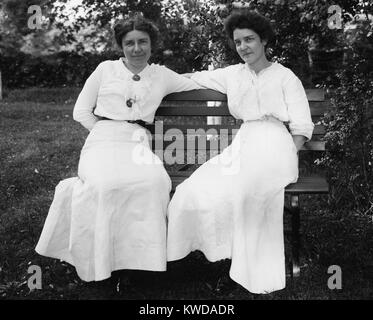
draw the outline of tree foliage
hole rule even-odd
[[[332,186],[331,198],[333,206],[337,208],[353,208],[365,212],[373,213],[373,63],[372,59],[373,53],[373,21],[358,24],[352,35],[347,36],[346,43],[348,45],[342,70],[337,75],[339,82],[337,86],[331,88],[332,107],[322,120],[327,129],[325,139],[328,145],[328,151],[320,160],[320,164],[326,168],[330,178]]]
[[[312,67],[310,53],[310,48],[334,48],[341,45],[339,40],[343,31],[329,30],[327,22],[329,6],[335,3],[331,0],[278,0],[274,1],[264,0],[239,1],[227,0],[158,0],[154,1],[146,0],[107,1],[97,0],[83,0],[81,5],[75,8],[75,19],[71,19],[72,11],[66,11],[68,0],[55,1],[51,0],[25,1],[20,5],[15,5],[20,1],[6,0],[5,8],[8,13],[8,32],[16,30],[15,38],[19,43],[13,47],[19,50],[21,41],[33,41],[37,45],[29,46],[30,50],[34,47],[42,53],[41,46],[51,46],[50,51],[69,50],[81,53],[85,51],[117,51],[113,39],[112,28],[116,20],[128,17],[136,12],[140,12],[146,17],[155,21],[160,28],[164,45],[153,53],[153,61],[163,63],[180,72],[204,69],[209,65],[220,66],[238,62],[239,58],[229,47],[223,29],[223,19],[239,5],[259,11],[271,20],[277,35],[276,41],[269,51],[270,57],[292,67],[297,74],[309,84],[313,81],[310,76]],[[49,25],[45,27],[39,36],[30,34],[30,30],[25,29],[27,7],[30,3],[43,5],[43,10],[48,16]],[[346,0],[341,4],[344,14],[354,15],[359,2],[358,0]],[[47,33],[48,28],[60,31]],[[44,40],[49,37],[54,37],[49,41]],[[83,10],[84,14],[79,14],[79,10]]]
[[[115,50],[112,34],[112,26],[116,20],[127,17],[136,12],[142,12],[144,16],[153,20],[157,23],[163,36],[163,46],[153,54],[153,61],[163,63],[180,72],[203,69],[212,64],[218,66],[238,62],[239,58],[229,47],[223,29],[223,20],[233,10],[239,6],[258,11],[268,17],[272,22],[277,35],[276,41],[269,51],[270,57],[292,67],[309,85],[312,81],[311,77],[312,59],[309,49],[331,49],[343,46],[342,36],[344,30],[331,30],[328,26],[328,9],[331,5],[335,4],[333,0],[278,0],[274,1],[264,0],[239,1],[227,0],[158,0],[154,1],[144,0],[114,1],[83,0],[82,6],[85,11],[84,16],[80,16],[73,25],[67,25],[62,21],[70,19],[64,13],[63,6],[54,13],[59,17],[58,28],[65,29],[58,40],[62,43],[66,42],[71,43],[77,40],[76,34],[80,30],[85,28],[90,24],[95,26],[91,33],[86,35],[93,41],[101,42],[106,50]],[[345,0],[339,3],[343,10],[344,17],[355,15],[359,4],[359,0]]]
[[[27,9],[32,5],[37,5],[44,9],[44,11],[47,15],[52,4],[53,0],[27,0],[23,1],[13,0],[4,0],[0,5],[0,24],[1,28],[0,39],[0,54],[3,55],[10,56],[18,52],[24,44],[25,38],[26,37],[31,35],[36,32],[28,27],[28,20],[30,16]],[[47,29],[45,24],[42,31],[36,31],[37,32],[43,34]]]

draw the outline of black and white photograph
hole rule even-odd
[[[242,319],[252,300],[373,300],[373,2],[366,0],[247,0],[243,1],[223,0],[0,0],[0,300],[119,300],[128,304],[135,319],[170,318],[210,315],[217,319]]]

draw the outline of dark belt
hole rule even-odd
[[[146,129],[147,129],[146,126],[147,123],[145,121],[141,120],[122,120],[132,124],[137,124],[145,128]],[[99,117],[99,120],[115,120],[113,119],[112,119],[104,117]]]

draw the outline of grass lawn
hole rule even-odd
[[[110,280],[93,283],[85,283],[78,278],[73,267],[57,260],[40,256],[34,251],[52,200],[55,186],[62,179],[76,175],[80,151],[88,132],[72,119],[72,107],[80,90],[71,88],[56,89],[31,89],[10,91],[0,105],[0,299],[249,299],[371,299],[373,295],[373,226],[372,215],[341,211],[332,213],[328,208],[328,198],[324,196],[301,196],[302,246],[301,276],[295,279],[287,278],[287,289],[266,295],[253,295],[234,283],[224,283],[230,264],[229,260],[210,263],[197,251],[181,261],[169,263],[167,272],[162,273],[135,271],[122,273],[130,276],[131,283],[124,291],[116,292]],[[39,265],[42,271],[42,289],[30,291],[27,284],[29,265]],[[342,290],[330,290],[327,285],[330,275],[327,271],[330,265],[339,265],[342,270]],[[289,246],[287,242],[285,251],[289,252]]]

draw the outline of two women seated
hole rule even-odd
[[[110,278],[112,271],[126,269],[156,271],[166,271],[167,261],[180,260],[196,249],[202,251],[209,261],[231,258],[230,278],[252,293],[267,293],[285,288],[285,270],[283,224],[284,188],[298,178],[297,150],[312,136],[313,126],[306,94],[301,82],[290,69],[267,59],[264,49],[274,36],[268,21],[258,13],[243,11],[230,15],[225,22],[225,32],[244,63],[212,71],[204,71],[182,76],[163,66],[148,63],[151,53],[158,41],[158,28],[150,21],[138,16],[116,25],[114,30],[117,43],[125,56],[116,61],[103,61],[87,80],[74,107],[74,118],[90,131],[81,152],[77,177],[66,179],[58,184],[36,251],[42,255],[63,260],[74,266],[80,278],[85,281],[98,281]],[[244,121],[231,145],[219,155],[206,162],[178,187],[170,202],[171,181],[161,161],[152,151],[147,140],[133,139],[134,133],[139,130],[145,133],[144,122],[151,123],[163,97],[171,93],[202,88],[214,89],[227,95],[229,109],[233,117]],[[147,162],[140,162],[132,155],[140,149]],[[236,172],[228,172],[224,170],[227,163],[238,168]],[[290,133],[283,124],[289,123]]]

